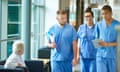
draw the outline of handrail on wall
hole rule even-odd
[[[9,41],[19,40],[21,38],[19,37],[11,37],[13,38],[9,38],[0,40],[0,42]]]

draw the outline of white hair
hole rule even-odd
[[[22,45],[24,46],[24,42],[20,40],[16,41],[15,41],[12,46],[12,49],[13,53],[17,53],[20,49],[21,50],[25,48],[20,48],[17,46]]]

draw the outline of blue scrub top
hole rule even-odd
[[[79,46],[81,53],[80,51],[80,56],[83,58],[96,58],[96,48],[94,48],[92,41],[93,40],[95,39],[95,25],[91,28],[88,27],[87,24],[82,24],[84,25],[80,25],[79,29],[77,35],[78,33],[78,39],[80,40],[79,43],[80,48]]]
[[[117,42],[117,31],[115,30],[115,26],[118,25],[120,25],[120,22],[116,20],[113,20],[110,26],[107,26],[105,20],[103,20],[99,22],[96,26],[96,37],[106,42]],[[115,58],[116,60],[116,46],[110,46],[106,47],[102,47],[97,49],[97,57],[110,58]]]
[[[73,26],[70,24],[66,24],[63,28],[59,28],[61,27],[57,24],[54,25],[49,29],[48,34],[48,39],[50,42],[50,35],[53,35],[54,37],[55,42],[57,46],[56,48],[51,49],[51,60],[60,61],[72,61],[73,57],[73,45],[72,44],[74,40],[77,40],[77,33]]]

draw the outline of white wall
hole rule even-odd
[[[120,21],[120,7],[119,6],[115,6],[111,8],[113,8],[113,18],[115,18],[115,19]]]
[[[45,6],[46,4],[45,17],[45,32],[47,32],[51,26],[55,24],[56,22],[57,24],[56,17],[56,12],[59,8],[59,0],[46,0]],[[46,44],[46,36],[45,38],[45,46]]]
[[[45,32],[49,30],[47,29],[52,25],[56,23],[56,12],[59,8],[59,0],[46,0],[45,6],[46,4],[46,8],[45,12],[46,10],[45,19]]]

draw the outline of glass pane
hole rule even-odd
[[[19,24],[8,24],[8,35],[13,34],[18,34],[19,32]]]
[[[19,9],[19,6],[8,6],[8,21],[19,21],[19,17],[20,19],[19,14],[20,13],[21,13]]]
[[[8,4],[21,4],[21,0],[8,0]]]
[[[32,4],[33,3],[37,5],[45,5],[45,0],[32,0]]]
[[[12,45],[14,40],[19,39],[20,39],[20,30],[21,26],[20,28],[21,24],[20,25],[21,21],[21,18],[20,20],[21,16],[21,0],[8,0],[8,30],[7,28],[8,33],[8,37],[7,46],[7,56],[9,56],[12,52]]]
[[[45,11],[44,5],[45,7],[44,1],[46,0],[32,0],[33,4],[32,5],[32,21],[31,30],[32,34],[31,39],[31,58],[36,58],[37,56],[38,48],[39,50],[40,46],[43,46],[44,42],[44,34],[43,36],[44,30],[44,12],[45,14],[44,9]]]
[[[70,24],[71,22],[73,26],[76,26],[76,0],[70,0],[70,4],[69,9],[70,7],[69,14],[69,18]]]
[[[8,24],[8,35],[7,48],[7,56],[9,56],[12,52],[12,46],[14,39],[15,41],[17,37],[17,40],[19,38],[20,40],[20,30],[19,32],[20,28],[20,25],[18,24]],[[10,42],[9,40],[10,38]]]
[[[8,47],[7,52],[7,58],[12,52],[12,47],[13,41],[8,41],[7,44],[7,49]]]

